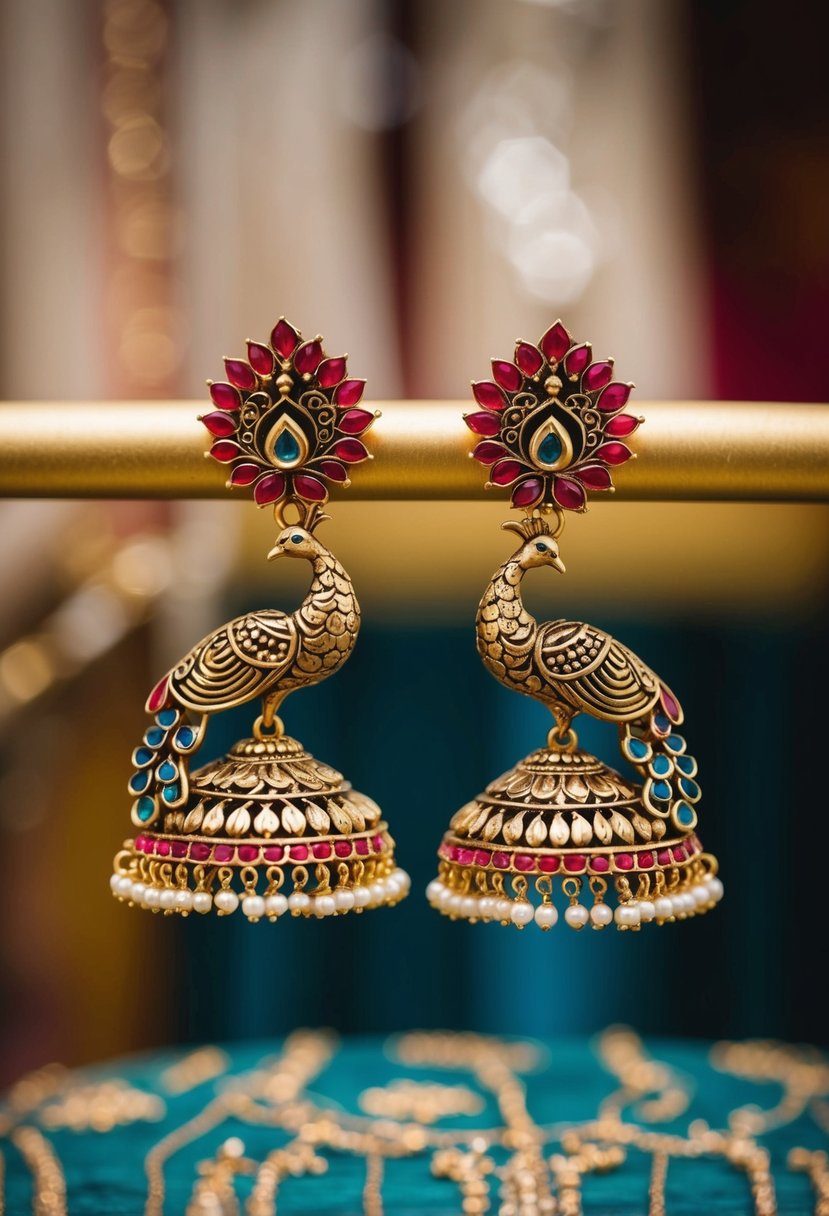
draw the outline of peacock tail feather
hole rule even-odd
[[[139,746],[135,748],[132,757],[133,772],[127,788],[134,799],[131,814],[133,824],[145,828],[157,820],[162,811],[173,810],[185,804],[189,795],[189,771],[190,757],[201,747],[207,722],[207,715],[202,715],[198,722],[192,721],[183,710],[167,706],[155,713],[152,724],[148,727]]]
[[[676,700],[669,696],[670,707],[680,711],[670,717],[659,710],[652,714],[646,723],[628,723],[622,728],[621,747],[624,755],[636,768],[643,778],[642,801],[651,813],[672,823],[677,830],[687,834],[697,826],[697,816],[695,805],[701,797],[701,789],[696,780],[697,760],[687,752],[686,739],[677,732],[673,718],[681,718],[681,711]]]

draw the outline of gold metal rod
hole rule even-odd
[[[208,401],[140,401],[136,402],[25,402],[0,404],[0,496],[50,498],[213,498],[225,495],[223,469],[203,456],[208,438],[196,415],[211,409]],[[638,402],[630,408],[648,422],[634,438],[638,459],[613,472],[620,497],[630,500],[829,501],[829,405],[720,402]],[[377,459],[357,469],[348,496],[353,499],[439,500],[480,498],[485,471],[468,456],[472,438],[460,416],[475,407],[471,401],[408,401],[372,402],[383,413],[368,436]]]

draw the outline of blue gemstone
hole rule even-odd
[[[695,821],[695,814],[691,807],[685,802],[679,802],[674,811],[675,816],[678,823],[685,827],[691,827]]]
[[[149,728],[145,733],[144,740],[149,747],[156,748],[162,743],[165,737],[165,731],[157,726]]]
[[[669,799],[671,795],[671,787],[669,783],[665,781],[658,781],[652,784],[652,796],[661,801]]]
[[[685,739],[677,734],[672,734],[664,741],[667,749],[674,753],[680,753],[685,747]]]
[[[160,726],[167,728],[175,724],[178,719],[178,711],[174,709],[166,709],[159,712],[156,716],[156,720]]]
[[[177,731],[174,739],[174,743],[177,748],[185,750],[192,746],[195,739],[195,732],[190,726],[183,726]]]
[[[165,787],[162,793],[162,796],[165,802],[172,803],[178,799],[180,792],[178,782]]]
[[[558,461],[562,453],[562,444],[560,439],[555,432],[551,432],[542,441],[537,450],[537,458],[540,464],[553,465]]]
[[[676,757],[676,765],[679,770],[687,776],[693,776],[695,769],[695,761],[693,757],[686,755]]]
[[[133,761],[136,767],[143,767],[151,762],[155,757],[154,752],[146,748],[142,747],[135,750],[133,756]]]
[[[151,779],[151,775],[148,771],[145,771],[134,774],[129,783],[129,791],[135,794],[141,794],[147,789]]]
[[[630,737],[627,741],[627,748],[631,758],[644,760],[650,755],[650,745],[639,739]]]
[[[154,799],[149,796],[144,796],[139,799],[136,805],[136,813],[138,818],[143,822],[145,822],[152,818],[156,808]]]
[[[654,716],[654,723],[658,731],[663,734],[667,734],[671,727],[671,723],[667,716],[661,713],[656,713]]]
[[[693,800],[699,797],[701,792],[698,784],[694,781],[686,777],[680,778],[680,786],[684,794],[689,798]]]
[[[295,436],[286,428],[278,435],[274,448],[274,453],[278,462],[285,464],[291,464],[297,461],[301,453],[300,446]]]
[[[169,782],[174,781],[178,775],[177,767],[170,760],[166,760],[159,766],[158,773],[159,779],[163,782]]]
[[[669,757],[662,754],[657,754],[652,761],[652,770],[655,775],[661,777],[666,777],[672,772],[672,762]]]

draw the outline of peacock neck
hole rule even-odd
[[[537,626],[536,620],[524,607],[521,586],[525,571],[515,557],[507,560],[495,573],[480,607],[482,611],[487,605],[495,606],[501,619],[520,622],[522,633],[527,630],[534,632]]]

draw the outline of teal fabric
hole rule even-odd
[[[50,1137],[66,1173],[70,1213],[75,1216],[140,1216],[145,1202],[144,1156],[161,1136],[197,1113],[215,1092],[217,1082],[209,1082],[176,1099],[164,1095],[168,1110],[164,1123],[136,1123],[106,1134],[55,1132]],[[584,1120],[594,1115],[601,1100],[616,1088],[617,1081],[604,1071],[587,1040],[563,1039],[541,1044],[544,1067],[526,1077],[529,1109],[537,1123]],[[702,1118],[716,1128],[725,1125],[730,1109],[750,1102],[769,1109],[780,1099],[776,1085],[755,1084],[718,1073],[708,1063],[706,1045],[654,1040],[645,1044],[650,1054],[676,1068],[692,1091],[691,1105],[681,1118],[658,1128],[684,1132],[692,1119]],[[396,1062],[390,1045],[373,1039],[355,1039],[345,1043],[310,1089],[316,1098],[345,1111],[359,1114],[358,1095],[367,1086],[382,1086],[401,1076],[477,1087],[467,1072],[408,1068]],[[745,1177],[718,1159],[670,1162],[666,1192],[669,1216],[699,1216],[700,1211],[747,1216],[754,1210]],[[312,1213],[316,1216],[350,1216],[361,1211],[364,1161],[328,1152],[329,1172],[317,1179],[287,1180],[279,1193],[279,1213]],[[431,1177],[428,1154],[388,1164],[382,1193],[388,1216],[453,1215],[461,1209],[456,1185]],[[165,1169],[166,1216],[180,1216],[185,1211],[198,1162],[210,1158],[227,1135],[240,1135],[249,1155],[259,1160],[285,1139],[283,1133],[229,1122],[174,1156]],[[584,1216],[639,1216],[646,1211],[650,1159],[632,1150],[624,1166],[612,1174],[584,1178]],[[763,1139],[769,1148],[781,1216],[806,1216],[813,1204],[807,1178],[786,1169],[785,1158],[792,1145],[826,1149],[826,1138],[806,1116]],[[176,1057],[172,1052],[117,1062],[85,1073],[85,1081],[117,1075],[140,1088],[162,1093],[160,1073]],[[13,1146],[6,1145],[6,1211],[12,1216],[31,1211],[31,1186],[26,1169]],[[233,1072],[245,1072],[280,1048],[275,1041],[230,1048]],[[495,1126],[501,1122],[490,1100],[481,1116],[445,1120],[439,1127]],[[246,1194],[249,1183],[239,1182],[240,1195]]]

